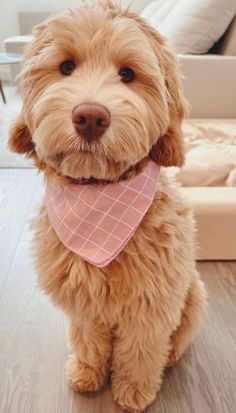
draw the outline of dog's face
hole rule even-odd
[[[161,36],[148,26],[141,18],[130,12],[121,10],[106,0],[96,6],[70,10],[66,13],[51,18],[37,27],[34,34],[34,38],[26,53],[26,66],[21,76],[20,87],[23,99],[23,112],[11,130],[10,145],[13,150],[33,156],[60,174],[74,178],[116,179],[131,166],[148,156],[163,165],[181,165],[183,158],[180,125],[184,111],[177,66],[174,55],[167,48]]]

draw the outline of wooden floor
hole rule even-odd
[[[113,403],[109,387],[96,396],[84,396],[74,393],[69,389],[64,376],[64,365],[68,352],[66,340],[66,323],[62,313],[53,307],[47,298],[37,289],[29,249],[31,235],[28,229],[28,219],[32,216],[34,207],[42,192],[42,181],[34,170],[13,170],[1,169],[0,174],[0,413],[122,413],[121,409]],[[147,409],[147,413],[236,413],[236,262],[215,262],[213,263],[199,263],[198,267],[207,286],[210,306],[200,334],[194,343],[178,365],[166,372],[163,386],[154,403]]]

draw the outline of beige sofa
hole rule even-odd
[[[190,113],[196,124],[196,118],[207,119],[216,119],[223,118],[225,122],[234,123],[235,119],[235,135],[236,133],[236,17],[223,37],[218,43],[213,51],[219,53],[196,56],[185,55],[179,57],[182,67],[184,92],[190,104]],[[236,187],[228,187],[221,186],[217,187],[183,187],[182,190],[192,204],[195,211],[197,226],[198,259],[205,260],[229,260],[236,259]]]

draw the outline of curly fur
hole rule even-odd
[[[141,18],[127,9],[123,10],[109,0],[87,3],[80,7],[50,18],[35,28],[33,40],[26,53],[26,66],[21,75],[20,88],[23,100],[22,113],[11,129],[9,144],[12,150],[23,153],[33,158],[37,167],[44,171],[46,181],[54,179],[61,185],[81,179],[106,180],[116,181],[128,171],[127,176],[138,171],[150,158],[162,166],[181,165],[184,159],[181,125],[186,106],[182,94],[177,60],[173,52],[169,50],[164,39]],[[67,376],[73,388],[79,391],[97,391],[105,382],[111,372],[114,399],[124,408],[132,412],[140,412],[153,401],[161,385],[164,369],[178,360],[195,335],[206,300],[204,287],[195,268],[194,237],[194,224],[191,211],[174,184],[168,181],[162,171],[160,187],[150,208],[132,239],[114,261],[104,268],[97,268],[84,261],[61,244],[50,224],[44,203],[35,222],[34,253],[40,287],[50,296],[54,303],[67,313],[70,326],[70,342],[73,353],[69,358],[66,368]],[[87,101],[95,101],[108,107],[111,114],[111,125],[99,142],[89,144],[77,135],[72,125],[71,114],[74,106]],[[119,68],[129,66],[135,71],[135,80],[129,84],[121,83],[118,73]],[[60,62],[72,58],[76,63],[76,69],[71,76],[63,76],[59,70]]]

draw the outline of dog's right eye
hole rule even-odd
[[[63,75],[70,76],[72,74],[76,67],[75,62],[72,60],[67,60],[63,62],[62,62],[60,66],[60,71]]]
[[[123,67],[119,70],[119,74],[121,79],[124,83],[128,83],[132,81],[134,79],[135,75],[134,71],[131,68],[127,67]]]

